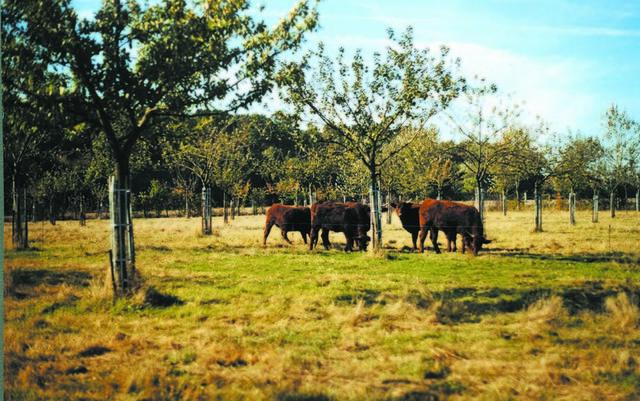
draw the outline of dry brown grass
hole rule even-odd
[[[106,221],[90,221],[82,228],[75,221],[31,226],[31,235],[38,250],[20,253],[9,251],[5,269],[6,321],[5,329],[6,393],[8,399],[219,399],[358,400],[370,399],[599,400],[632,400],[640,397],[638,308],[639,250],[638,215],[622,212],[612,221],[602,213],[600,223],[593,226],[587,213],[578,213],[578,226],[569,226],[567,213],[545,213],[545,233],[531,233],[531,212],[510,213],[506,218],[493,212],[488,215],[487,234],[496,241],[478,258],[462,254],[418,255],[399,250],[410,245],[410,238],[395,221],[385,228],[386,251],[378,255],[345,254],[340,250],[308,252],[297,232],[289,234],[295,245],[285,245],[274,228],[266,248],[261,245],[263,217],[240,216],[228,227],[215,220],[215,236],[196,236],[199,220],[181,218],[136,220],[138,266],[148,285],[181,298],[184,304],[166,308],[143,307],[144,294],[112,304],[106,273],[106,251],[109,245]],[[342,246],[342,236],[331,234],[332,241]]]

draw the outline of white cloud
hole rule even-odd
[[[593,113],[599,114],[593,94],[581,90],[584,81],[594,74],[593,67],[571,59],[541,59],[467,42],[451,42],[446,44],[451,48],[451,56],[462,58],[462,75],[469,77],[476,75],[496,84],[502,94],[509,94],[516,103],[523,102],[523,122],[532,123],[537,115],[550,122],[553,128],[563,131],[567,128],[584,128],[584,123],[593,121]],[[437,48],[436,44],[428,44],[431,49]]]

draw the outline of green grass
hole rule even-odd
[[[261,245],[262,217],[241,217],[207,237],[197,235],[198,219],[151,219],[135,221],[138,265],[145,281],[144,288],[131,299],[112,302],[106,277],[108,236],[106,221],[89,221],[85,228],[74,222],[60,222],[55,226],[38,223],[30,228],[36,249],[26,252],[6,251],[6,399],[175,399],[382,400],[637,399],[640,395],[640,313],[637,306],[640,295],[640,234],[637,214],[621,213],[614,221],[602,216],[600,225],[590,224],[586,213],[579,215],[578,227],[568,226],[562,213],[545,214],[545,233],[530,233],[530,212],[515,212],[506,217],[490,212],[486,231],[495,242],[477,257],[459,254],[417,254],[406,251],[411,239],[395,222],[385,228],[385,251],[378,253],[345,253],[338,249],[308,252],[297,233],[290,234],[296,245],[286,246],[274,229],[265,249]],[[181,301],[169,307],[152,306],[149,301],[167,294]],[[338,247],[344,245],[340,235],[331,235]]]

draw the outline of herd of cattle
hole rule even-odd
[[[291,243],[287,236],[289,231],[297,231],[301,233],[305,244],[309,235],[308,245],[311,250],[317,245],[319,233],[326,250],[330,248],[329,231],[343,232],[346,239],[345,251],[352,251],[356,242],[360,251],[366,250],[368,243],[371,239],[367,234],[371,227],[370,207],[365,204],[354,202],[340,202],[326,201],[313,204],[310,208],[277,204],[273,204],[267,212],[263,238],[264,245],[273,226],[279,227],[284,240]],[[437,243],[438,231],[443,231],[447,240],[448,252],[456,252],[456,238],[459,233],[462,238],[462,253],[469,247],[476,256],[482,245],[491,242],[484,237],[483,225],[479,213],[475,207],[456,202],[428,199],[420,203],[390,203],[401,220],[403,228],[411,234],[414,250],[424,251],[424,244],[428,231],[436,254],[441,252]],[[420,239],[418,248],[417,239]]]

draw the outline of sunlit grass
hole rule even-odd
[[[335,250],[309,252],[298,233],[289,233],[294,245],[285,244],[274,228],[266,247],[261,247],[263,216],[241,216],[226,227],[214,218],[214,236],[200,236],[198,218],[144,219],[135,221],[138,266],[148,287],[178,297],[183,304],[162,308],[144,305],[144,290],[130,300],[112,301],[107,277],[108,221],[89,220],[84,228],[75,222],[37,223],[29,227],[35,250],[17,253],[8,249],[5,270],[5,328],[6,394],[8,399],[212,399],[314,399],[318,400],[405,399],[565,400],[632,399],[640,398],[640,334],[638,326],[640,215],[622,211],[614,220],[601,212],[599,224],[591,224],[590,213],[578,212],[578,224],[570,227],[566,212],[545,211],[544,233],[533,233],[531,211],[487,214],[487,235],[495,241],[479,255],[410,253],[411,238],[395,221],[384,226],[385,250],[380,253],[343,253],[344,237],[332,233]]]

